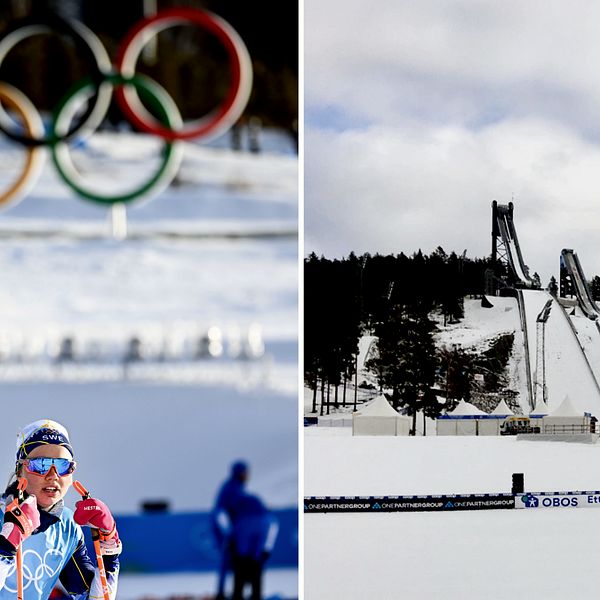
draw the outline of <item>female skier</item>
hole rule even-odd
[[[114,519],[105,503],[93,498],[78,501],[74,512],[65,506],[63,499],[73,482],[72,475],[77,466],[67,430],[59,423],[49,420],[39,420],[28,425],[18,434],[15,471],[0,502],[3,523],[0,535],[0,600],[9,599],[14,600],[17,589],[16,557],[18,546],[22,544],[22,583],[26,600],[47,600],[58,580],[73,599],[103,598],[100,572],[87,553],[81,526],[89,526],[99,529],[100,543],[111,600],[116,596],[121,546]],[[19,502],[18,480],[24,478],[27,484]]]

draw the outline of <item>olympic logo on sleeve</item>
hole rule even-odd
[[[26,590],[32,583],[40,595],[43,591],[43,582],[57,575],[63,562],[64,556],[62,552],[58,549],[48,548],[43,557],[39,553],[32,549],[25,550],[23,553],[23,589]],[[3,588],[10,592],[16,593],[17,589],[10,586],[8,582],[9,577],[16,571],[16,565],[12,564],[7,573],[7,580]]]
[[[54,14],[17,20],[0,39],[0,131],[23,148],[25,158],[21,170],[0,192],[0,207],[12,206],[26,196],[40,176],[48,148],[58,174],[69,187],[85,200],[107,205],[128,202],[158,194],[168,186],[178,171],[183,155],[182,140],[214,138],[228,130],[240,117],[248,101],[252,86],[252,68],[249,53],[240,36],[225,20],[207,11],[188,8],[174,8],[161,11],[136,23],[121,41],[113,65],[105,48],[97,36],[81,22],[73,19],[64,19]],[[181,25],[192,25],[201,28],[217,41],[226,51],[229,68],[229,89],[218,105],[198,119],[184,122],[176,103],[164,88],[152,78],[136,72],[137,62],[148,41],[166,29]],[[119,193],[104,193],[92,188],[75,166],[69,142],[90,137],[105,119],[113,98],[128,121],[140,131],[162,138],[163,148],[158,167],[132,190]],[[51,32],[57,33],[72,41],[87,66],[88,76],[71,87],[54,108],[47,130],[39,112],[23,92],[2,80],[2,66],[8,53],[21,41],[31,36]]]

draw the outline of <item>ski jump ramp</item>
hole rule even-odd
[[[575,293],[580,307],[585,316],[589,319],[597,321],[600,314],[600,310],[593,299],[590,289],[585,278],[581,264],[577,255],[572,249],[563,249],[561,253],[560,262],[561,296],[562,295]]]

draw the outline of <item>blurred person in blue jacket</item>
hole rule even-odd
[[[278,522],[274,516],[257,496],[245,493],[236,498],[236,518],[232,525],[231,538],[231,552],[234,575],[234,590],[232,600],[244,600],[244,589],[248,584],[251,588],[251,600],[261,600],[262,574],[264,566],[273,549],[278,531]]]
[[[233,526],[236,520],[238,500],[244,493],[249,474],[249,466],[245,461],[239,460],[232,464],[229,478],[220,487],[211,515],[212,530],[216,540],[217,546],[221,552],[218,586],[216,600],[225,600],[225,586],[227,575],[232,569],[232,555],[231,551]]]

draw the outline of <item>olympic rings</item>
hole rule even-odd
[[[4,191],[0,192],[0,206],[7,206],[10,202],[15,203],[28,192],[41,173],[44,162],[43,148],[29,146],[26,150],[26,157],[22,172],[16,178]],[[35,108],[24,94],[9,84],[0,82],[0,102],[5,102],[18,113],[22,120],[28,135],[34,137],[44,135],[44,125]]]
[[[119,72],[126,76],[133,75],[137,61],[148,39],[169,27],[190,22],[200,26],[216,36],[226,49],[231,68],[232,81],[229,93],[221,105],[210,114],[198,120],[190,127],[181,131],[175,131],[161,127],[144,108],[134,90],[125,88],[117,90],[116,97],[123,111],[132,122],[144,131],[158,135],[167,139],[189,139],[210,135],[214,137],[230,127],[240,116],[249,99],[252,83],[252,73],[250,57],[241,39],[229,24],[212,13],[190,9],[181,8],[162,11],[154,16],[140,21],[125,38],[117,54],[116,66]]]
[[[88,190],[72,162],[67,144],[61,141],[51,147],[54,164],[61,178],[75,191],[84,198],[98,203],[107,204],[124,203],[141,198],[151,191],[158,194],[159,188],[163,189],[171,182],[179,167],[183,156],[183,146],[177,142],[165,141],[165,149],[160,166],[155,174],[133,191],[121,194],[101,195]],[[161,86],[149,77],[138,75],[126,79],[121,75],[106,76],[107,81],[116,84],[125,84],[129,87],[139,88],[158,111],[168,127],[179,128],[183,125],[177,106]],[[94,82],[90,79],[79,82],[60,102],[52,122],[52,134],[55,139],[62,139],[64,130],[68,130],[68,126],[78,106],[76,100],[94,88]]]
[[[248,101],[252,85],[252,71],[250,57],[242,40],[232,27],[220,17],[203,10],[179,8],[161,11],[137,23],[123,39],[113,68],[105,48],[95,34],[81,23],[73,19],[62,19],[56,15],[18,20],[0,39],[0,73],[7,54],[22,40],[41,33],[56,32],[71,39],[88,65],[89,76],[71,87],[54,110],[46,132],[37,110],[21,91],[0,82],[0,131],[25,147],[27,158],[25,168],[15,183],[0,193],[0,207],[16,203],[39,177],[42,165],[41,146],[50,146],[54,166],[65,183],[84,199],[103,204],[125,203],[158,192],[166,187],[176,174],[182,159],[181,140],[215,137],[225,132],[241,115]],[[208,31],[225,48],[230,69],[230,87],[225,99],[209,113],[194,121],[184,123],[175,102],[157,82],[135,73],[138,58],[149,38],[170,27],[187,23],[196,25]],[[161,163],[155,173],[133,191],[117,194],[99,194],[86,187],[71,158],[67,143],[76,137],[89,136],[98,128],[107,115],[114,89],[115,98],[126,118],[138,129],[162,138],[165,142]],[[1,103],[6,104],[19,115],[18,130]],[[140,94],[158,117],[153,116],[142,103]],[[77,111],[84,101],[85,106],[80,117]]]
[[[48,548],[42,557],[35,549],[26,549],[23,553],[23,589],[27,590],[32,583],[38,594],[44,593],[44,581],[57,575],[61,568],[64,562],[64,555],[61,550],[54,548]],[[7,572],[4,587],[8,592],[17,593],[17,588],[16,581],[12,585],[12,580],[17,578],[13,576],[16,570],[16,565],[13,563],[9,568]]]

